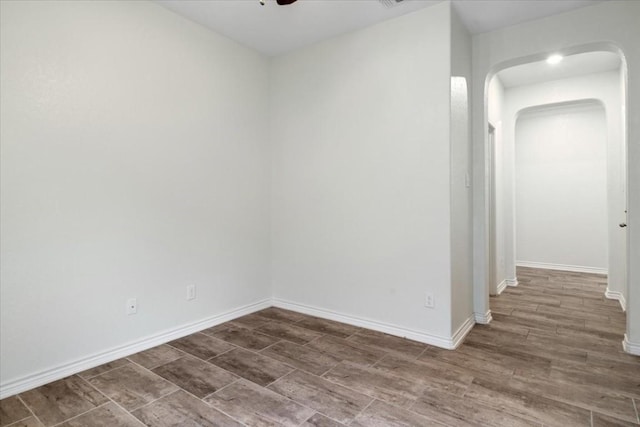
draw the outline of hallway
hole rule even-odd
[[[491,298],[492,322],[489,326],[477,325],[456,353],[452,354],[442,350],[428,350],[424,353],[479,373],[464,396],[485,401],[511,412],[538,418],[546,425],[589,425],[590,415],[594,426],[615,425],[627,425],[623,420],[639,422],[637,409],[640,402],[640,358],[624,353],[621,345],[625,328],[625,316],[618,301],[605,299],[606,277],[601,275],[518,267],[517,274],[520,286],[507,288],[500,296]]]

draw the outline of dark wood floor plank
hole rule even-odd
[[[590,414],[589,410],[548,398],[544,395],[520,390],[502,382],[475,378],[465,396],[471,399],[478,400],[491,407],[529,420],[533,422],[541,422],[546,425],[557,426],[587,426],[590,422]]]
[[[429,418],[451,426],[493,426],[497,427],[506,426],[541,426],[540,422],[533,419],[529,419],[518,416],[501,409],[497,409],[478,400],[474,400],[468,396],[462,397],[439,392],[435,390],[427,390],[410,409],[415,412]]]
[[[331,382],[323,378],[300,371],[296,371],[271,384],[268,388],[290,399],[324,414],[342,423],[349,424],[373,399],[369,397]]]
[[[373,368],[396,376],[411,381],[420,381],[423,385],[428,385],[430,389],[437,389],[448,393],[462,396],[473,380],[473,376],[460,370],[444,369],[440,366],[436,367],[431,364],[420,361],[407,359],[393,355],[388,355],[373,365]]]
[[[181,390],[158,400],[133,412],[133,415],[148,426],[159,427],[195,426],[200,427],[240,427],[243,425],[225,414],[215,409],[198,399]]]
[[[272,391],[259,386],[254,383],[242,379],[204,399],[208,404],[244,423],[251,426],[285,426],[298,427],[316,412]]]
[[[189,392],[197,397],[202,398],[231,383],[237,379],[237,376],[217,366],[192,356],[186,356],[161,366],[154,369],[153,372]]]
[[[121,406],[129,411],[133,410],[139,407],[178,390],[176,385],[149,371],[131,363],[120,368],[114,369],[88,380],[92,385]]]
[[[378,349],[385,352],[397,353],[404,356],[418,357],[426,347],[424,344],[414,341],[370,330],[363,330],[348,338],[349,341],[359,344]]]
[[[330,354],[317,351],[311,348],[286,341],[282,341],[262,351],[261,354],[279,361],[290,366],[297,368],[316,375],[321,375],[336,365],[342,360],[341,358]]]
[[[230,322],[211,328],[203,330],[202,333],[209,335],[237,346],[251,350],[261,350],[279,341],[279,339],[262,333],[257,330],[245,327],[241,325]]]
[[[108,403],[59,425],[59,427],[140,427],[139,421],[129,413],[119,407],[113,402]]]
[[[418,427],[441,426],[445,425],[431,419],[420,415],[414,412],[405,410],[380,401],[376,400],[359,415],[354,422],[350,424],[353,427],[402,427],[413,426]]]
[[[409,408],[422,393],[425,387],[421,381],[404,379],[371,367],[367,367],[343,362],[325,374],[324,377],[330,381],[345,387],[404,408]]]
[[[7,398],[0,401],[0,426],[4,427],[11,424],[29,417],[31,413],[28,409],[20,400],[16,395],[11,397]]]
[[[266,386],[281,377],[293,371],[294,368],[267,356],[257,353],[238,348],[208,361],[224,369],[262,386]]]
[[[340,361],[346,361],[366,365],[371,365],[385,356],[386,352],[379,349],[373,348],[347,340],[327,335],[312,341],[304,346],[324,353],[329,354],[340,359]]]
[[[20,396],[24,402],[33,412],[36,417],[46,426],[50,426],[61,422],[106,403],[108,400],[104,395],[78,376],[71,376],[45,385],[21,394]]]

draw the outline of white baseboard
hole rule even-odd
[[[484,313],[474,313],[475,321],[475,323],[482,324],[489,324],[492,320],[492,315],[490,310],[487,310],[487,312],[483,314]]]
[[[475,317],[476,316],[472,315],[463,322],[463,323],[456,331],[453,335],[452,340],[453,345],[453,349],[456,349],[464,340],[467,334],[471,331],[475,324]]]
[[[515,279],[505,279],[505,282],[507,286],[512,287],[517,287],[519,283],[517,279],[518,278],[513,278]]]
[[[499,295],[506,289],[507,285],[507,281],[505,280],[503,280],[499,285],[498,283],[497,290],[497,295]]]
[[[0,384],[0,399],[2,399],[66,377],[139,352],[217,325],[271,306],[271,298],[256,303],[250,304],[207,318],[158,333],[127,344],[85,357],[72,362],[42,371]]]
[[[452,337],[433,335],[411,329],[373,320],[340,313],[330,310],[297,303],[277,298],[273,298],[273,306],[305,314],[369,329],[409,339],[431,345],[447,349],[455,349],[473,326],[473,319],[468,319]]]
[[[607,287],[606,291],[605,292],[605,297],[609,299],[611,299],[618,300],[620,304],[623,311],[626,311],[626,301],[624,295],[620,292],[616,291],[612,291]]]
[[[598,274],[607,274],[608,272],[606,268],[570,265],[558,264],[544,263],[538,262],[520,261],[516,261],[516,266],[534,268],[566,271],[575,272]]]
[[[631,343],[628,339],[628,337],[626,333],[624,336],[623,344],[622,342],[624,351],[630,354],[640,356],[640,343]]]

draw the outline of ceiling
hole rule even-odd
[[[553,65],[548,64],[546,60],[529,63],[505,69],[497,74],[502,84],[506,88],[531,84],[588,74],[620,69],[621,61],[619,55],[611,52],[589,52],[587,53],[577,54],[564,57],[560,63]]]
[[[260,6],[259,0],[154,0],[159,4],[236,41],[270,56],[276,56],[319,41],[440,3],[442,0],[405,0],[392,7],[386,7],[377,0],[300,0],[289,6],[278,6],[274,0],[266,0],[266,6]],[[485,32],[527,21],[556,14],[597,3],[603,0],[452,0],[461,18],[471,33]]]
[[[542,18],[598,3],[604,0],[456,0],[452,1],[462,20],[472,34],[487,32],[524,22]]]

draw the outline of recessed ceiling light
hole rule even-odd
[[[546,61],[548,62],[546,63],[553,65],[557,64],[562,61],[563,57],[564,56],[557,54],[556,54],[549,56]]]

